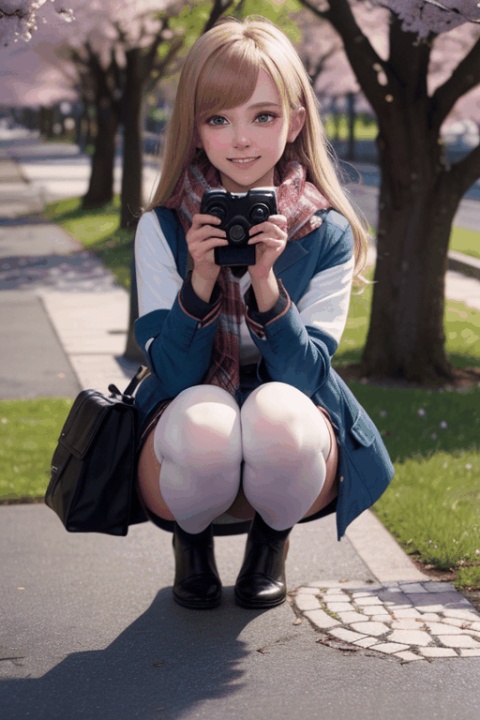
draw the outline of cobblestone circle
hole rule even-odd
[[[316,630],[321,632],[321,642],[340,649],[373,651],[394,657],[403,662],[452,658],[480,657],[480,614],[450,583],[429,581],[421,582],[400,582],[380,584],[370,584],[354,581],[320,581],[298,588],[291,596],[293,606],[298,616],[307,618]]]

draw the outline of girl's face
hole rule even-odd
[[[304,107],[291,112],[289,117],[285,116],[279,92],[270,75],[261,68],[254,92],[246,103],[199,121],[197,128],[199,141],[197,146],[203,149],[210,162],[220,173],[223,187],[230,192],[245,192],[254,187],[274,185],[274,168],[282,156],[287,142],[293,142],[302,128],[305,114]]]

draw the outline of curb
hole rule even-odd
[[[380,583],[386,583],[404,581],[413,582],[424,582],[432,579],[419,570],[389,532],[369,509],[358,517],[349,527],[346,532],[347,537],[362,560],[371,572]]]
[[[317,642],[344,652],[391,658],[404,663],[460,658],[480,658],[480,613],[450,582],[436,581],[420,571],[371,511],[367,510],[349,526],[346,535],[358,555],[376,579],[377,583],[351,579],[333,580],[322,579],[306,583],[291,593],[291,603],[297,618],[294,622],[298,624],[305,618],[318,634]]]
[[[454,251],[448,251],[448,269],[454,271],[458,272],[470,277],[480,280],[480,260],[476,258],[464,255],[464,254]]]

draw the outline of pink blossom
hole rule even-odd
[[[64,2],[59,0],[16,0],[0,0],[0,46],[6,46],[21,40],[28,42],[31,38],[33,33],[37,30],[39,18],[43,21],[51,17],[48,13],[48,7],[51,7],[57,15],[68,21],[74,18],[72,10],[65,8]]]
[[[388,8],[398,16],[402,22],[403,31],[415,33],[421,38],[425,38],[432,34],[441,34],[467,22],[480,23],[480,11],[477,0],[374,0],[374,4]]]

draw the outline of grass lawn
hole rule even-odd
[[[374,511],[407,552],[418,557],[426,565],[442,570],[453,570],[457,587],[480,587],[480,387],[462,391],[386,387],[352,382],[352,389],[378,426],[395,465],[396,475],[389,488],[374,507]],[[44,494],[51,455],[71,400],[0,401],[0,499],[37,498]],[[116,204],[102,210],[81,213],[78,200],[67,200],[49,207],[47,216],[59,223],[99,255],[115,273],[119,281],[128,287],[131,234],[119,233]],[[478,366],[480,359],[480,314],[459,303],[449,301],[446,308],[445,323],[448,353],[453,364],[458,367]],[[358,362],[367,332],[372,289],[368,286],[363,294],[353,296],[346,330],[335,359],[336,367]]]
[[[0,499],[4,501],[43,497],[48,482],[50,462],[59,435],[68,411],[72,405],[73,399],[50,399],[18,400],[0,400]]]
[[[457,227],[454,227],[450,239],[450,249],[469,255],[476,258],[480,259],[480,232]]]
[[[457,587],[480,587],[480,387],[464,391],[384,387],[351,382],[352,390],[371,416],[381,433],[395,466],[395,476],[390,486],[374,507],[374,511],[407,552],[418,557],[425,564],[440,570],[455,570]],[[480,359],[480,314],[460,303],[448,301],[445,315],[447,349],[451,362],[457,367],[478,366]],[[358,362],[367,332],[372,290],[371,285],[360,295],[353,295],[346,329],[335,358],[336,367]]]
[[[348,140],[349,135],[349,118],[344,114],[337,118],[330,114],[325,115],[325,128],[328,139],[337,138],[342,141]],[[375,120],[369,118],[365,118],[360,115],[355,119],[355,139],[359,141],[366,140],[375,140],[377,136],[378,130],[377,124]]]

